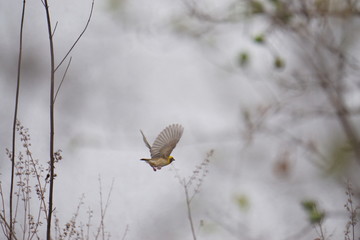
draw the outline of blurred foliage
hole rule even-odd
[[[265,43],[265,35],[261,34],[257,35],[253,38],[255,42],[261,44]]]
[[[245,194],[243,194],[235,196],[234,201],[235,199],[236,205],[241,209],[239,210],[245,211],[249,209],[250,207],[250,202],[248,198]]]
[[[296,1],[280,0],[248,0],[246,1],[232,1],[228,7],[207,11],[206,5],[199,3],[187,6],[188,14],[180,21],[175,24],[178,32],[194,36],[202,41],[210,35],[215,42],[213,50],[224,49],[225,45],[221,45],[222,40],[239,43],[233,50],[230,61],[236,62],[237,66],[243,68],[248,67],[250,63],[255,65],[264,55],[255,51],[268,51],[272,57],[268,62],[272,71],[279,71],[270,77],[278,78],[280,70],[288,69],[280,73],[286,73],[269,88],[273,92],[269,95],[277,100],[267,102],[268,107],[275,110],[263,113],[253,114],[244,107],[241,110],[245,132],[244,138],[255,145],[254,132],[261,132],[277,139],[273,143],[267,142],[266,144],[278,144],[283,152],[277,158],[273,170],[277,177],[288,178],[295,169],[294,162],[298,159],[323,161],[324,165],[318,164],[321,169],[312,176],[315,184],[324,168],[331,177],[338,175],[348,177],[345,172],[354,156],[355,148],[350,147],[348,141],[335,141],[325,154],[322,149],[328,139],[322,135],[322,131],[331,132],[333,126],[329,122],[338,121],[339,116],[333,112],[340,112],[336,108],[337,102],[347,107],[347,101],[341,102],[348,94],[347,90],[355,85],[347,84],[356,73],[357,67],[353,61],[357,59],[347,55],[355,44],[351,46],[344,44],[357,37],[356,32],[359,15],[359,0],[300,0]],[[305,200],[301,204],[311,224],[320,224],[324,220],[325,214],[314,200]],[[234,196],[234,202],[242,212],[250,208],[250,201],[246,195],[241,194]],[[243,43],[241,37],[234,37],[234,33],[242,33],[241,29],[252,37],[245,36],[246,41],[253,45],[257,44],[256,50]],[[337,100],[331,101],[321,98],[325,95],[334,95]],[[351,124],[352,116],[351,110],[344,113]],[[322,121],[314,124],[313,119]],[[349,69],[353,70],[355,74],[349,73]],[[295,166],[303,166],[301,162]]]
[[[238,62],[239,66],[244,67],[249,64],[249,55],[248,53],[244,51],[245,52],[240,52],[238,56]]]
[[[291,11],[289,9],[287,3],[288,5],[288,2],[280,1],[273,1],[276,9],[275,12],[275,17],[277,20],[278,21],[283,24],[288,24],[290,21],[293,15]]]
[[[276,56],[274,60],[274,67],[277,69],[283,69],[285,66],[285,62],[281,57],[277,56]]]
[[[301,204],[308,216],[309,221],[313,224],[320,223],[321,223],[325,216],[325,214],[323,211],[319,211],[317,205],[317,203],[313,200],[306,200],[301,203]]]
[[[338,176],[343,176],[351,161],[350,161],[353,155],[353,150],[351,146],[348,142],[344,141],[336,141],[330,146],[328,156],[329,154],[327,165],[328,167],[326,171],[327,174]]]
[[[125,5],[127,1],[128,0],[108,0],[108,2],[107,6],[108,10],[113,11],[121,10]]]
[[[259,14],[264,13],[265,10],[263,4],[259,1],[249,1],[249,8],[251,13],[254,14]]]

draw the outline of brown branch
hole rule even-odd
[[[175,176],[179,181],[180,185],[184,188],[185,196],[187,211],[188,219],[190,224],[192,235],[194,240],[196,240],[196,232],[195,232],[193,220],[191,210],[191,203],[195,195],[198,193],[203,181],[206,176],[208,172],[207,167],[214,152],[213,148],[207,154],[203,161],[202,161],[200,165],[196,166],[195,170],[194,170],[192,175],[190,176],[188,180],[184,178],[180,177],[178,170],[174,168],[175,172]],[[192,185],[192,194],[189,194],[189,190]]]
[[[185,180],[184,178],[184,183],[183,185],[185,193],[187,208],[188,219],[190,224],[192,235],[194,240],[196,240],[196,236],[194,226],[192,217],[190,204],[191,202],[191,198],[189,196],[187,185],[186,183],[185,185]]]
[[[355,154],[357,162],[360,164],[360,155],[359,140],[355,130],[348,117],[348,111],[345,105],[341,99],[334,93],[322,84],[321,83],[322,88],[331,104],[336,112],[336,114],[341,126],[343,129],[345,134],[350,142]]]
[[[53,208],[53,202],[54,180],[54,161],[55,163],[54,154],[54,100],[53,102],[54,96],[54,89],[55,73],[54,52],[54,48],[52,31],[50,13],[49,9],[48,0],[44,0],[44,5],[46,13],[48,33],[50,49],[50,57],[51,61],[50,72],[50,159],[49,163],[50,175],[50,181],[49,198],[47,222],[47,228],[46,239],[51,240],[51,224]]]
[[[62,78],[62,79],[59,85],[55,94],[54,100],[54,104],[55,103],[58,93],[61,88],[62,85],[67,73],[72,60],[72,58],[71,56],[67,66]]]
[[[95,237],[95,240],[99,238],[100,232],[102,235],[102,239],[105,239],[105,232],[104,221],[109,203],[110,198],[112,191],[114,183],[114,181],[113,179],[106,199],[105,207],[103,204],[102,185],[101,179],[100,175],[98,179],[99,183],[99,187],[100,201],[100,210],[101,216],[100,223],[98,228],[97,233]]]
[[[345,135],[352,147],[354,152],[356,161],[360,164],[360,147],[359,136],[354,126],[351,121],[351,116],[350,111],[347,106],[343,98],[344,82],[344,74],[345,65],[351,64],[347,59],[347,58],[338,46],[333,44],[326,35],[321,35],[317,39],[316,36],[311,35],[314,39],[315,49],[313,50],[318,51],[317,44],[321,44],[321,47],[325,48],[327,51],[335,56],[338,62],[338,72],[337,76],[333,77],[337,80],[333,82],[331,78],[328,73],[328,71],[321,65],[323,62],[321,58],[319,61],[314,60],[310,52],[306,61],[311,62],[311,66],[316,74],[316,82],[323,92],[329,103],[334,110],[335,115]],[[296,33],[296,29],[291,29]],[[331,32],[333,36],[335,34]],[[322,53],[318,53],[319,55]]]
[[[338,120],[355,153],[355,157],[356,161],[360,164],[360,156],[359,139],[356,130],[348,117],[349,117],[349,112],[342,98],[341,97],[341,93],[333,86],[328,78],[322,74],[319,73],[318,80],[321,88],[325,94],[330,104],[334,109]]]
[[[23,33],[26,4],[26,0],[23,0],[22,13],[21,18],[19,42],[18,68],[17,69],[17,84],[16,88],[15,105],[13,122],[12,137],[12,144],[11,167],[11,172],[10,195],[9,204],[10,210],[9,208],[10,213],[9,230],[9,239],[12,240],[14,234],[13,227],[13,194],[14,182],[15,160],[15,152],[16,132],[16,128],[18,109],[19,96],[20,84],[21,69],[22,57]]]
[[[92,4],[89,16],[86,24],[84,28],[75,41],[66,54],[57,66],[56,65],[55,72],[57,71],[57,70],[63,63],[76,45],[85,32],[86,31],[91,19],[93,11],[94,5],[94,0],[92,0]]]
[[[5,205],[4,197],[3,192],[2,185],[0,181],[0,191],[1,203],[2,211],[1,211],[4,216],[6,216]],[[0,214],[0,219],[2,219],[1,226],[3,232],[5,236],[8,236],[8,228],[6,228],[6,226],[8,226],[7,220],[1,215],[1,212]],[[5,228],[4,227],[5,224]]]
[[[127,225],[123,235],[122,240],[126,240],[125,239],[129,230],[129,225]]]
[[[54,167],[55,162],[54,151],[54,132],[55,128],[54,123],[55,118],[54,117],[54,105],[56,97],[55,97],[55,72],[62,64],[68,56],[80,39],[85,32],[88,26],[93,12],[94,4],[94,0],[93,0],[89,17],[85,26],[83,30],[78,37],[65,56],[55,68],[54,55],[54,46],[53,39],[54,31],[52,30],[50,14],[48,0],[43,0],[44,7],[45,7],[47,22],[48,33],[50,49],[50,60],[51,58],[50,77],[50,157],[49,166],[50,176],[49,198],[47,222],[47,235],[46,239],[49,240],[51,239],[51,224],[53,208],[53,202],[54,180]],[[62,82],[61,82],[58,90],[60,89]]]
[[[0,213],[0,220],[3,221],[4,224],[6,228],[10,231],[10,226],[7,222],[4,216]],[[14,240],[17,240],[16,236],[14,235],[12,236]],[[10,239],[9,237],[8,239]]]

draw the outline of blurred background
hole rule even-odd
[[[105,228],[111,239],[194,239],[189,220],[183,181],[189,181],[196,170],[194,182],[188,186],[193,198],[190,206],[197,239],[343,239],[350,214],[344,206],[348,201],[347,189],[352,186],[354,208],[359,205],[360,187],[359,115],[360,111],[358,54],[359,54],[359,1],[322,0],[318,1],[252,0],[200,1],[182,0],[176,1],[96,0],[89,27],[71,53],[72,60],[55,102],[55,149],[61,149],[63,158],[56,166],[54,202],[56,215],[63,226],[71,219],[79,203],[83,201],[77,221],[79,227],[88,224],[88,211],[92,210],[91,231],[96,233],[101,217],[101,192],[104,206],[109,191],[110,195],[104,220]],[[43,166],[47,166],[49,147],[49,114],[50,60],[45,11],[41,1],[27,1],[26,6],[23,46],[23,61],[18,119],[30,132],[32,154]],[[11,140],[22,2],[0,0],[0,155],[0,175],[3,192],[7,193],[11,164],[6,155],[6,148],[11,149]],[[91,0],[65,1],[50,1],[54,38],[56,64],[61,61],[84,28],[91,9]],[[143,131],[151,143],[166,126],[179,122],[185,129],[182,138],[172,154],[176,161],[156,173],[139,158],[150,157],[139,130]],[[66,68],[68,60],[56,71],[56,83],[58,87]],[[357,238],[360,233],[353,227]]]

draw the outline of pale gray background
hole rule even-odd
[[[255,46],[249,36],[262,30],[263,22],[242,23],[235,26],[225,26],[206,38],[198,40],[182,35],[174,30],[175,20],[186,16],[182,1],[155,0],[151,1],[123,1],[118,8],[110,9],[110,2],[97,0],[89,28],[72,53],[73,60],[56,102],[56,149],[62,149],[64,158],[56,168],[55,203],[57,215],[65,224],[75,210],[81,195],[86,194],[81,218],[83,223],[87,222],[86,212],[89,206],[94,210],[94,226],[98,222],[99,194],[98,176],[102,178],[104,196],[115,179],[105,224],[113,239],[121,239],[127,226],[129,230],[125,239],[191,239],[191,233],[187,218],[184,191],[175,176],[174,166],[182,177],[188,177],[210,149],[216,150],[200,192],[193,200],[193,216],[199,239],[283,239],[299,232],[308,224],[307,217],[300,205],[301,199],[315,199],[326,209],[343,212],[346,197],[343,189],[335,179],[322,176],[318,168],[298,154],[289,178],[280,178],[273,173],[273,164],[280,143],[260,134],[258,143],[247,148],[241,136],[244,127],[241,116],[243,109],[251,109],[274,99],[274,90],[266,81],[275,75],[287,73],[273,71],[270,54]],[[31,131],[33,155],[45,165],[48,157],[48,118],[49,62],[48,41],[44,10],[40,1],[28,1],[26,15],[19,119]],[[4,186],[8,183],[9,162],[5,155],[5,147],[10,148],[12,112],[14,101],[21,1],[0,0],[0,128],[1,180]],[[63,56],[81,31],[87,19],[91,4],[88,0],[68,1],[50,1],[53,25],[58,21],[55,37],[55,50],[57,62]],[[184,134],[173,154],[177,161],[157,172],[137,159],[150,156],[139,132],[140,127],[151,142],[165,126],[177,122],[184,126]],[[338,217],[326,221],[327,234],[342,237],[346,218]],[[236,53],[244,49],[252,51],[255,56],[250,68],[242,69],[237,66]],[[249,210],[241,210],[234,199],[244,194],[250,203]],[[316,138],[327,137],[326,127],[319,127],[307,129]],[[317,234],[313,230],[296,239],[316,238]],[[61,78],[65,65],[57,73],[57,82]],[[284,42],[275,43],[274,48],[284,47]],[[219,2],[212,7],[221,7]],[[202,219],[204,226],[199,228]]]

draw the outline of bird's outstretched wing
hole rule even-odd
[[[140,131],[143,137],[143,140],[146,146],[151,150],[151,147],[146,138],[143,132],[142,131],[141,129]]]
[[[172,124],[164,129],[158,136],[155,140],[151,148],[150,147],[151,157],[154,158],[160,158],[158,157],[168,158],[173,150],[176,146],[176,145],[179,141],[183,133],[183,127],[179,124]],[[146,144],[147,140],[145,143]]]

